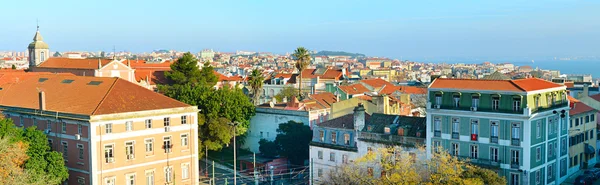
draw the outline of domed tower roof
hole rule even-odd
[[[49,47],[44,41],[43,43],[43,39],[39,31],[39,27],[38,25],[36,33],[33,39],[33,42],[30,43],[28,47],[28,49],[49,49]]]

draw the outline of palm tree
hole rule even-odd
[[[299,73],[299,81],[298,79],[299,87],[299,97],[302,97],[302,71],[307,68],[311,59],[311,57],[307,49],[303,47],[298,47],[294,52],[292,55],[296,60],[295,68],[298,69]]]
[[[253,95],[253,101],[255,105],[258,105],[260,98],[260,93],[263,87],[263,85],[265,78],[260,70],[256,69],[254,69],[249,77],[249,84],[252,89]]]

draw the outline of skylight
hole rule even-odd
[[[40,78],[39,77],[38,82],[44,82],[48,80],[48,78]]]
[[[102,83],[102,81],[91,81],[86,85],[98,85]]]
[[[61,82],[62,83],[69,84],[73,82],[75,80],[68,79],[66,79]]]

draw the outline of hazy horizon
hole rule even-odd
[[[471,1],[467,3],[436,1],[403,2],[389,1],[328,1],[324,2],[308,0],[303,4],[284,1],[172,1],[168,3],[161,1],[129,1],[123,2],[112,0],[88,2],[72,0],[60,1],[6,1],[4,10],[5,26],[0,32],[0,50],[24,51],[35,33],[37,19],[39,19],[40,31],[52,51],[112,51],[114,45],[117,51],[149,52],[156,49],[170,49],[195,52],[208,48],[220,51],[231,51],[242,50],[281,53],[292,52],[298,45],[314,50],[344,51],[398,59],[425,58],[455,58],[479,56],[483,58],[521,57],[530,58],[543,57],[600,56],[598,31],[600,27],[600,3],[586,0],[514,1]]]

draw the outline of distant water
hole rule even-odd
[[[535,60],[533,63],[531,60],[527,61],[513,61],[505,60],[501,61],[485,60],[457,60],[453,61],[449,61],[444,63],[455,63],[476,64],[480,64],[486,61],[496,64],[509,62],[517,66],[530,66],[534,69],[538,67],[543,70],[558,70],[562,74],[591,74],[594,79],[600,78],[600,60],[539,60],[541,61]],[[441,63],[444,61],[430,61],[433,63]]]

